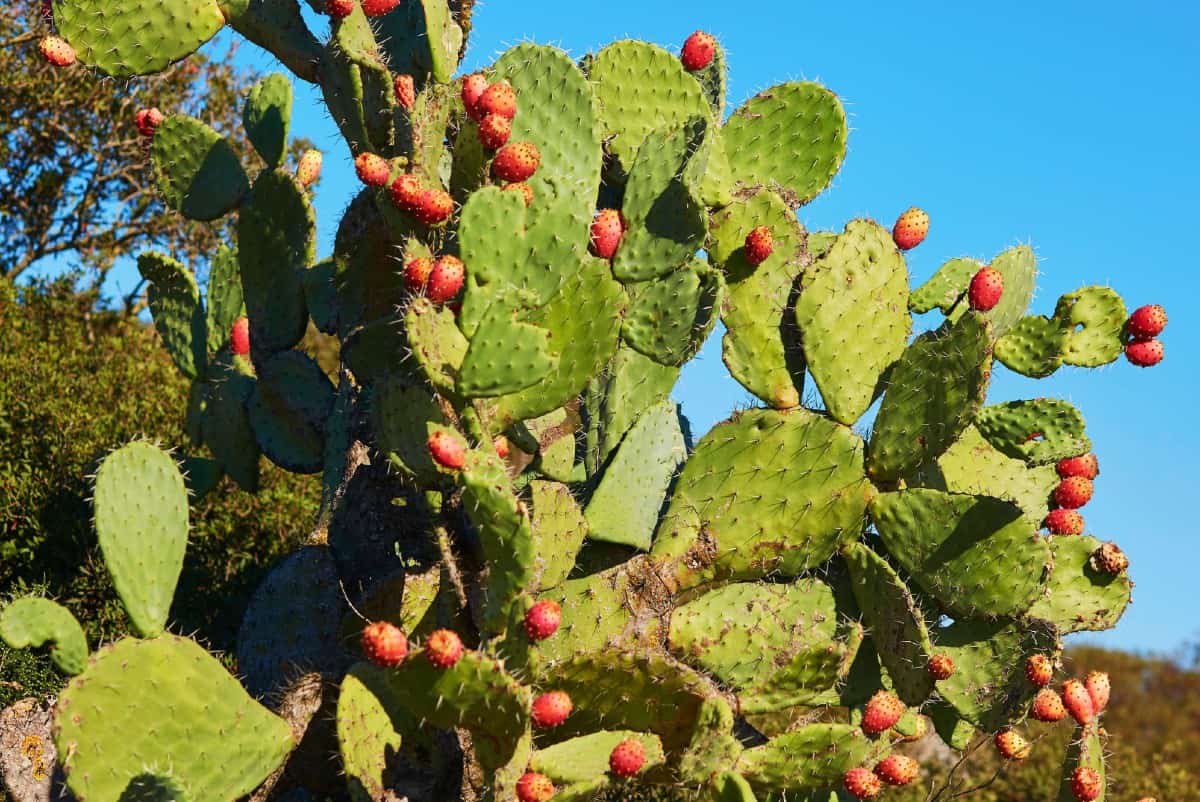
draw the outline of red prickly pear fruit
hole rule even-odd
[[[927,667],[929,675],[936,681],[946,680],[953,675],[956,667],[951,657],[943,653],[931,655]]]
[[[401,0],[361,0],[364,13],[369,17],[377,17],[385,15],[395,9],[399,4]]]
[[[893,754],[880,761],[874,768],[874,774],[890,786],[905,786],[915,779],[919,771],[919,765],[916,760],[905,755]]]
[[[453,470],[459,470],[465,465],[465,447],[459,438],[445,431],[436,431],[427,439],[427,445],[433,459],[441,466]]]
[[[843,783],[846,789],[850,794],[858,799],[868,799],[876,797],[882,791],[882,785],[879,777],[869,770],[862,767],[855,767],[846,772],[843,777]]]
[[[551,728],[559,726],[566,721],[573,709],[573,705],[568,693],[561,691],[551,691],[537,697],[533,702],[531,708],[531,716],[534,726],[542,728]]]
[[[162,112],[156,107],[139,110],[135,115],[135,124],[141,136],[148,138],[153,137],[158,126],[162,123],[165,118]]]
[[[534,198],[534,192],[532,188],[528,183],[521,182],[506,184],[501,191],[519,192],[523,195],[525,204],[527,208],[532,205]]]
[[[1091,556],[1091,563],[1096,570],[1115,575],[1125,571],[1129,565],[1128,557],[1124,553],[1116,544],[1111,542],[1102,544]]]
[[[1011,729],[1005,729],[995,734],[994,743],[1001,756],[1008,760],[1024,760],[1031,754],[1032,746],[1023,736]]]
[[[304,152],[300,158],[297,169],[297,179],[302,186],[308,187],[315,183],[319,178],[323,162],[323,154],[317,150],[310,149]]]
[[[63,67],[72,65],[76,60],[76,55],[72,46],[64,38],[54,35],[44,36],[39,42],[38,47],[40,53],[45,60],[54,66]]]
[[[998,304],[1002,296],[1004,287],[1003,275],[997,270],[991,267],[984,267],[974,275],[970,283],[968,294],[968,298],[971,309],[982,312],[990,311]]]
[[[1132,313],[1126,324],[1126,332],[1135,339],[1144,339],[1156,337],[1165,329],[1168,321],[1165,311],[1161,305],[1146,305],[1139,308]]]
[[[918,207],[912,207],[901,214],[894,225],[893,230],[893,239],[898,248],[906,251],[916,247],[926,238],[929,227],[930,219],[927,213]]]
[[[406,287],[413,292],[421,292],[425,287],[433,268],[434,262],[430,257],[419,257],[409,261],[405,266],[404,277]]]
[[[1089,453],[1061,460],[1056,464],[1056,470],[1060,478],[1064,479],[1074,476],[1092,480],[1096,479],[1099,474],[1098,460],[1095,454]]]
[[[542,774],[534,772],[526,772],[518,780],[516,784],[516,794],[519,802],[546,802],[552,798],[556,791],[555,787],[550,779]]]
[[[505,436],[501,435],[493,439],[493,445],[498,457],[506,460],[510,453],[510,447],[508,439]]]
[[[369,186],[381,187],[387,184],[390,173],[390,164],[386,159],[376,154],[364,152],[355,158],[355,170],[360,181]]]
[[[465,274],[465,267],[462,261],[451,255],[443,255],[434,262],[429,276],[426,294],[434,303],[445,303],[451,300],[456,296],[463,286]]]
[[[497,179],[509,182],[521,182],[527,180],[534,175],[540,165],[540,153],[535,145],[529,142],[521,142],[506,145],[498,152],[493,161],[492,168],[493,173]]]
[[[1072,774],[1071,785],[1071,792],[1079,802],[1093,802],[1098,799],[1103,791],[1103,781],[1098,772],[1091,768],[1082,766],[1076,768]]]
[[[862,729],[869,734],[876,734],[884,731],[895,725],[905,711],[905,706],[895,694],[881,690],[875,693],[867,703],[864,712],[862,722]]]
[[[1061,481],[1054,491],[1053,500],[1057,506],[1067,509],[1077,509],[1084,506],[1091,500],[1094,489],[1091,480],[1077,476],[1072,476]]]
[[[681,61],[685,69],[691,72],[695,72],[707,68],[713,61],[716,51],[716,41],[714,37],[703,31],[698,30],[691,34],[685,41],[681,51]]]
[[[590,249],[593,254],[604,259],[613,259],[625,231],[625,221],[619,211],[614,209],[602,209],[597,213],[592,224],[590,234]]]
[[[419,177],[411,174],[400,174],[388,189],[393,205],[402,210],[412,213],[417,208],[421,194],[425,190]]]
[[[478,109],[478,102],[489,86],[487,79],[483,74],[476,73],[464,77],[461,90],[461,96],[465,111],[472,119],[477,121],[483,119]]]
[[[480,122],[478,133],[480,142],[487,150],[498,150],[507,143],[511,135],[511,123],[508,118],[495,114],[489,114]]]
[[[445,629],[439,629],[431,633],[424,644],[425,655],[431,664],[437,668],[446,669],[454,666],[459,660],[463,653],[463,645],[460,638],[455,632]]]
[[[241,356],[248,356],[250,352],[249,323],[245,315],[237,318],[231,326],[230,339],[231,350],[234,355]]]
[[[436,225],[445,221],[453,214],[454,206],[453,199],[449,193],[441,189],[424,189],[418,196],[412,212],[413,216],[420,222],[426,225]]]
[[[517,115],[517,96],[511,85],[506,82],[500,82],[487,87],[477,100],[476,105],[477,112],[482,119],[490,115],[496,115],[511,120]]]
[[[326,5],[326,11],[329,16],[336,20],[344,19],[354,12],[355,4],[355,0],[327,0]]]
[[[411,111],[415,104],[416,96],[414,80],[412,75],[406,74],[400,74],[395,77],[393,85],[394,94],[397,101],[404,109]]]
[[[774,244],[773,233],[768,226],[759,226],[750,231],[744,242],[744,252],[747,262],[753,266],[757,267],[773,254]]]
[[[1094,712],[1098,714],[1105,710],[1109,701],[1111,689],[1110,679],[1107,673],[1098,671],[1092,671],[1087,674],[1083,682],[1092,702]]]
[[[645,762],[645,749],[641,742],[631,737],[622,741],[615,746],[610,754],[609,763],[611,772],[619,777],[630,777],[636,775],[642,768]]]
[[[1125,353],[1127,360],[1132,364],[1139,367],[1151,367],[1161,362],[1164,357],[1164,348],[1162,342],[1156,339],[1135,339],[1126,346]]]
[[[403,632],[388,621],[378,621],[368,625],[362,632],[362,651],[369,660],[380,667],[396,667],[404,661],[408,653],[408,642]]]
[[[1040,722],[1054,723],[1063,719],[1068,714],[1060,696],[1050,688],[1041,688],[1035,696],[1031,709],[1031,716]]]
[[[1080,535],[1084,529],[1084,519],[1076,510],[1060,509],[1050,510],[1042,525],[1053,535]]]
[[[1025,674],[1030,683],[1040,687],[1044,687],[1049,684],[1053,678],[1054,668],[1051,659],[1044,655],[1036,654],[1029,657],[1026,662]]]
[[[1084,684],[1075,679],[1070,679],[1063,683],[1061,694],[1063,705],[1067,711],[1081,726],[1085,726],[1091,722],[1095,714],[1090,696]]]
[[[552,600],[543,600],[534,604],[526,613],[524,623],[526,633],[530,639],[537,641],[545,640],[556,632],[561,622],[561,609],[558,603]]]

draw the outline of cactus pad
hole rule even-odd
[[[168,205],[189,218],[202,221],[213,220],[222,216],[237,206],[249,189],[248,178],[230,144],[213,129],[196,119],[180,115],[171,115],[156,129],[151,150],[151,156],[158,187]]]
[[[656,735],[625,730],[596,732],[561,742],[535,752],[530,763],[531,770],[544,774],[556,783],[567,785],[587,782],[605,774],[609,769],[609,757],[613,749],[625,739],[639,740],[645,751],[645,762],[642,772],[648,772],[663,764],[665,758],[661,741]]]
[[[912,291],[909,300],[909,309],[917,313],[926,313],[936,308],[945,313],[949,313],[954,306],[967,290],[972,277],[985,266],[976,259],[962,257],[950,260],[941,266],[935,274],[920,287]]]
[[[976,418],[975,425],[986,440],[1001,453],[1033,465],[1047,464],[1086,453],[1091,450],[1091,441],[1086,437],[1084,419],[1079,410],[1065,400],[1043,398],[1030,401],[1013,401],[984,408]]]
[[[1122,351],[1121,335],[1127,316],[1125,305],[1120,296],[1110,288],[1093,286],[1080,289],[1061,297],[1056,307],[1055,319],[1066,331],[1062,354],[1064,363],[1084,367],[1098,367],[1111,362],[1118,358]]]
[[[1130,601],[1132,584],[1125,573],[1114,575],[1096,570],[1091,563],[1091,556],[1101,545],[1099,540],[1087,536],[1053,537],[1051,544],[1053,566],[1045,594],[1029,611],[1029,617],[1048,621],[1064,634],[1083,630],[1100,631],[1114,627]]]
[[[736,770],[760,793],[798,792],[837,787],[844,773],[853,767],[873,763],[889,751],[886,741],[868,739],[858,728],[840,724],[813,724],[774,738],[765,745],[746,750],[737,761]]]
[[[203,375],[206,367],[208,340],[205,315],[195,277],[186,267],[170,257],[159,253],[144,253],[138,257],[138,269],[143,278],[151,283],[147,294],[156,329],[176,366],[186,377],[196,379]]]
[[[1054,802],[1078,802],[1072,788],[1072,778],[1076,769],[1082,767],[1090,768],[1098,773],[1101,784],[1101,792],[1094,802],[1105,802],[1108,798],[1105,759],[1105,746],[1101,738],[1099,724],[1094,721],[1088,725],[1076,729],[1075,736],[1070,742],[1064,763],[1059,790]]]
[[[292,84],[282,73],[271,73],[254,85],[248,93],[243,112],[243,123],[248,137],[270,170],[281,167],[287,151],[288,130],[290,125],[292,106]]]
[[[115,2],[111,0],[61,0],[54,4],[54,24],[58,33],[70,42],[80,61],[111,76],[121,78],[156,73],[192,54],[224,27],[225,18],[216,0],[181,0],[167,4]]]
[[[18,599],[6,605],[0,616],[0,639],[12,649],[32,647],[49,646],[51,660],[59,670],[68,675],[76,675],[84,670],[88,655],[87,640],[79,623],[66,608],[48,599],[30,597]]]
[[[243,314],[244,304],[243,293],[236,250],[221,244],[211,262],[206,297],[208,351],[214,353],[228,345],[232,327],[237,318]]]

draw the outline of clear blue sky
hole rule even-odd
[[[1198,380],[1197,189],[1200,185],[1200,61],[1194,39],[1200,16],[1195,3],[1148,0],[1138,3],[1027,0],[1001,3],[754,3],[620,1],[585,4],[528,0],[493,0],[478,7],[467,69],[483,66],[510,45],[527,40],[557,44],[576,55],[630,35],[675,49],[694,28],[718,35],[729,52],[732,105],[775,83],[795,78],[820,79],[842,97],[852,118],[848,158],[834,186],[800,214],[811,228],[838,229],[851,217],[870,216],[887,223],[909,205],[920,205],[932,215],[931,235],[908,259],[915,283],[924,280],[947,258],[966,254],[985,259],[1016,243],[1033,243],[1043,271],[1034,310],[1048,313],[1061,293],[1092,283],[1112,284],[1133,306],[1160,301],[1170,315],[1164,364],[1145,372],[1122,362],[1097,371],[1066,369],[1036,384],[998,368],[991,401],[1055,394],[1082,406],[1102,468],[1095,499],[1085,510],[1090,532],[1118,542],[1129,554],[1137,587],[1134,604],[1115,631],[1087,637],[1107,646],[1163,651],[1200,636],[1195,526],[1189,513],[1200,446],[1194,419]],[[356,187],[350,160],[316,92],[299,85],[293,133],[310,137],[326,152],[325,174],[317,195],[323,255],[330,250],[338,214]],[[676,394],[700,434],[748,397],[721,366],[718,335],[685,372]],[[248,44],[238,57],[267,70],[270,60]]]

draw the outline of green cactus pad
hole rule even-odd
[[[1001,453],[1033,465],[1045,464],[1087,453],[1091,448],[1091,443],[1085,432],[1085,422],[1079,410],[1068,402],[1058,399],[1042,398],[1029,401],[1013,401],[984,408],[975,420],[975,425],[984,438]]]
[[[1094,802],[1108,802],[1105,756],[1105,745],[1100,736],[1100,724],[1094,720],[1090,725],[1077,728],[1068,748],[1066,757],[1064,761],[1059,789],[1055,802],[1078,802],[1072,788],[1073,775],[1077,768],[1084,767],[1091,768],[1099,774],[1102,791]]]
[[[842,551],[850,572],[852,589],[872,638],[877,653],[892,682],[895,692],[907,705],[923,704],[933,690],[934,684],[927,670],[928,660],[934,649],[923,617],[912,594],[896,572],[886,561],[864,544],[854,543]]]
[[[1120,339],[1127,316],[1125,305],[1120,296],[1110,288],[1094,286],[1063,295],[1056,306],[1055,319],[1066,331],[1062,354],[1066,364],[1084,367],[1098,367],[1116,360],[1122,352],[1123,344]]]
[[[786,311],[796,278],[804,264],[799,259],[804,236],[794,215],[774,192],[759,191],[732,204],[713,217],[710,259],[724,270],[727,287],[721,317],[727,331],[723,340],[723,359],[732,376],[749,391],[773,407],[790,408],[798,405],[803,384],[804,361],[797,341],[785,335]],[[757,267],[750,265],[744,254],[745,239],[752,229],[766,225],[774,235],[773,255]]]
[[[19,649],[49,645],[50,658],[58,669],[68,675],[77,675],[84,670],[88,655],[88,644],[82,628],[72,614],[64,607],[49,599],[30,597],[15,600],[5,606],[0,616],[0,639],[12,649]]]
[[[1057,321],[1038,316],[1024,317],[995,342],[995,356],[1000,362],[1013,371],[1032,378],[1042,378],[1053,374],[1062,363],[1065,344],[1068,333]]]
[[[874,481],[900,479],[939,456],[956,440],[975,416],[983,402],[990,373],[989,353],[991,346],[988,324],[976,314],[970,314],[954,325],[921,335],[906,350],[887,379],[887,390],[873,427],[867,471]]]
[[[236,250],[221,244],[211,261],[206,295],[208,351],[214,354],[226,346],[229,342],[232,327],[237,318],[243,314],[244,306],[243,293]]]
[[[291,82],[282,73],[271,73],[254,85],[248,93],[243,112],[243,123],[247,136],[270,170],[282,166],[287,153],[288,130],[290,125],[293,95]]]
[[[805,272],[794,313],[802,335],[809,370],[833,419],[851,425],[870,407],[881,375],[903,354],[912,323],[907,311],[908,282],[905,264],[888,231],[870,220],[852,220],[828,252]]]
[[[790,576],[821,565],[842,545],[859,537],[871,489],[862,472],[862,441],[848,429],[806,409],[789,411],[749,410],[715,427],[702,439],[684,467],[654,545],[653,556],[682,589],[721,579],[753,579],[772,574]]]
[[[1027,610],[1042,591],[1045,572],[1050,563],[1050,549],[1017,505],[990,497],[948,494],[935,490],[917,488],[877,495],[870,504],[870,514],[888,551],[927,593],[954,617],[1013,617]]]
[[[665,757],[661,740],[656,735],[627,730],[595,732],[558,743],[535,752],[530,763],[530,770],[544,774],[554,782],[568,785],[588,782],[609,772],[609,756],[617,745],[628,738],[639,741],[645,749],[645,763],[640,773],[646,773],[662,765]]]
[[[485,312],[474,332],[459,373],[457,391],[467,398],[491,397],[519,392],[544,379],[555,368],[555,362],[550,353],[550,331],[518,320],[526,312],[518,305],[497,299]]]
[[[743,750],[741,743],[733,736],[734,716],[730,703],[720,696],[713,696],[703,702],[687,749],[678,759],[677,773],[683,782],[690,785],[703,784],[733,765]]]
[[[392,375],[375,384],[370,399],[370,409],[379,448],[398,467],[424,485],[437,485],[443,473],[430,454],[427,442],[435,430],[448,426],[449,422],[434,398],[426,387],[414,385],[402,376]]]
[[[181,461],[181,466],[189,496],[192,501],[198,501],[215,489],[225,474],[219,463],[215,460],[202,457],[184,457]]]
[[[588,523],[567,485],[557,482],[536,480],[530,483],[532,506],[531,521],[536,559],[540,569],[538,584],[543,589],[552,588],[564,582],[575,564],[575,557],[588,532]]]
[[[640,578],[636,572],[617,567],[592,575],[568,580],[539,596],[558,602],[563,612],[561,625],[555,636],[539,644],[539,653],[549,667],[568,660],[579,654],[607,652],[628,644],[640,635],[630,627],[636,622],[631,605],[631,574],[635,581]]]
[[[244,360],[225,351],[210,365],[210,383],[206,407],[201,423],[202,436],[224,471],[244,490],[252,492],[258,489],[260,470],[259,459],[261,452],[246,410],[246,403],[253,395],[256,382],[248,365]]]
[[[195,277],[190,270],[169,256],[151,252],[138,256],[138,269],[143,279],[149,282],[148,299],[156,329],[177,368],[188,378],[196,379],[204,374],[207,360],[207,340],[206,319]]]
[[[716,776],[713,780],[710,795],[713,802],[758,802],[750,783],[738,773],[730,771],[725,771]]]
[[[989,266],[1000,272],[1003,277],[1003,291],[1000,300],[994,308],[982,314],[990,322],[994,336],[1001,337],[1022,319],[1028,308],[1034,292],[1037,273],[1037,263],[1035,254],[1029,246],[1016,246],[994,257]],[[967,304],[959,304],[949,315],[949,320],[958,320],[970,310]]]
[[[327,258],[302,273],[307,309],[314,325],[321,333],[334,334],[338,331],[338,308],[335,284],[336,265],[332,258]]]
[[[146,441],[135,441],[109,454],[102,462],[95,479],[94,498],[95,528],[108,572],[136,631],[147,638],[156,635],[164,628],[182,566],[188,531],[188,499],[183,477],[172,457]]]
[[[971,279],[984,265],[976,259],[961,257],[950,260],[941,266],[935,274],[920,287],[912,291],[909,300],[909,309],[916,313],[926,313],[936,308],[944,313],[948,313],[968,289]]]
[[[340,49],[335,38],[330,38],[318,61],[318,80],[325,103],[342,136],[353,151],[358,152],[370,149],[370,137],[364,116],[365,96],[366,90],[364,86],[368,79],[364,79],[362,68]]]
[[[171,115],[155,131],[151,149],[151,157],[158,188],[167,204],[188,218],[204,221],[219,218],[237,206],[250,188],[247,176],[230,144],[213,129],[196,119],[180,115]]]
[[[536,470],[544,477],[563,482],[573,481],[573,475],[575,467],[576,435],[580,422],[578,412],[569,410],[565,407],[553,411],[535,419],[523,422],[523,426],[533,440],[537,443]]]
[[[456,107],[455,87],[442,84],[431,84],[418,97],[408,120],[412,130],[410,172],[418,175],[431,186],[444,187],[443,163],[448,157],[446,145],[447,130]],[[399,112],[402,119],[409,112]],[[390,100],[393,91],[389,88],[388,94]]]
[[[225,18],[216,0],[183,0],[167,5],[145,3],[129,4],[107,0],[60,0],[54,3],[54,25],[58,34],[70,42],[81,62],[116,78],[157,73],[192,54],[224,27]]]
[[[836,95],[825,87],[813,82],[790,82],[773,87],[752,98],[734,112],[725,126],[723,136],[725,147],[734,174],[743,185],[762,185],[778,193],[792,209],[809,202],[828,186],[839,169],[845,155],[848,132],[845,112]]]
[[[430,71],[435,81],[446,83],[450,81],[458,65],[459,55],[463,43],[464,32],[452,18],[450,9],[446,0],[421,0],[420,4],[424,13],[425,21],[425,33],[430,54]]]
[[[813,724],[773,738],[767,744],[746,750],[740,757],[735,768],[758,793],[800,792],[839,786],[846,771],[856,766],[869,765],[882,758],[889,750],[886,740],[869,740],[859,728],[840,724]]]
[[[68,755],[64,763],[68,785],[77,798],[101,802],[118,802],[130,780],[152,766],[170,767],[171,777],[188,790],[191,799],[233,802],[256,788],[283,760],[294,744],[289,725],[255,702],[217,660],[192,641],[168,635],[146,640],[123,639],[93,655],[85,672],[71,680],[57,702],[55,741],[59,755]]]
[[[337,733],[339,754],[351,797],[356,802],[365,802],[385,798],[385,776],[388,756],[399,752],[405,740],[405,734],[415,731],[418,723],[406,709],[396,704],[388,705],[390,693],[385,671],[367,663],[357,663],[342,680],[337,703]]]
[[[588,389],[589,397],[588,406],[593,412],[589,420],[588,437],[585,461],[590,476],[596,474],[633,424],[647,409],[668,397],[680,373],[679,367],[662,365],[626,345],[621,345],[609,363],[603,375],[592,380]]]
[[[393,314],[408,294],[403,282],[403,273],[397,261],[398,250],[403,246],[406,257],[429,256],[428,248],[415,248],[393,233],[379,208],[390,208],[390,202],[380,198],[377,205],[375,192],[364,190],[351,201],[338,226],[334,244],[334,284],[338,315],[338,331],[344,336],[360,325]]]
[[[703,243],[707,229],[707,214],[700,196],[700,183],[706,171],[708,148],[704,145],[711,126],[706,115],[690,118],[678,127],[657,129],[647,135],[630,170],[621,209],[627,227],[613,260],[613,273],[622,282],[639,282],[659,278],[692,258]]]
[[[455,68],[464,36],[462,29],[453,21],[446,0],[423,0],[403,3],[391,12],[373,20],[379,42],[389,67],[393,72],[413,75],[418,81],[418,88],[425,73],[434,73],[433,79],[442,83],[450,81]]]
[[[675,402],[667,400],[648,409],[631,428],[603,474],[586,508],[590,539],[628,545],[643,550],[648,550],[669,485],[678,467],[686,459],[686,448],[681,431]]]
[[[463,335],[456,324],[454,314],[449,308],[435,306],[425,298],[418,298],[411,303],[405,314],[405,330],[413,353],[431,384],[441,392],[454,393],[458,373],[470,343]]]
[[[967,749],[978,733],[974,725],[959,716],[954,708],[948,704],[939,700],[930,704],[925,707],[934,725],[935,731],[945,744],[951,748],[961,752]]]
[[[246,306],[248,311],[252,347],[256,354],[272,354],[292,347],[304,336],[308,322],[302,273],[313,263],[315,251],[315,216],[303,189],[292,176],[281,171],[264,171],[257,179],[241,210],[237,227],[238,253]]]
[[[632,300],[623,324],[622,337],[633,348],[664,365],[681,365],[697,353],[714,327],[723,299],[724,281],[721,273],[708,267],[703,261],[697,259],[660,279],[629,285]]]
[[[1125,572],[1115,575],[1096,570],[1091,563],[1091,555],[1102,545],[1098,539],[1086,536],[1062,536],[1051,539],[1051,547],[1054,563],[1045,595],[1029,610],[1029,617],[1046,621],[1052,624],[1063,634],[1080,631],[1101,631],[1114,627],[1131,599],[1132,584]]]
[[[262,365],[253,393],[247,402],[247,413],[257,441],[264,454],[279,466],[294,472],[313,473],[320,471],[323,465],[326,422],[334,401],[335,389],[321,368],[309,357],[297,351],[285,351],[274,356]]]
[[[728,80],[727,76],[728,70],[725,50],[719,42],[715,42],[713,58],[707,67],[692,74],[700,83],[711,108],[713,120],[724,121]]]

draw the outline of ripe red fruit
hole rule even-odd
[[[483,116],[478,109],[478,101],[489,86],[486,77],[482,74],[476,73],[464,77],[461,90],[461,97],[468,116],[477,121]]]
[[[618,248],[625,230],[625,222],[619,211],[614,209],[602,209],[597,213],[591,226],[590,239],[590,249],[593,254],[604,259],[612,259]]]
[[[412,213],[416,208],[424,188],[419,177],[411,174],[401,173],[389,187],[389,193],[394,206],[402,210]]]
[[[449,193],[441,189],[424,189],[419,193],[411,213],[418,221],[428,225],[436,225],[445,221],[453,214],[454,206],[453,199]]]
[[[846,772],[843,778],[843,784],[850,794],[859,799],[868,799],[873,798],[881,792],[882,786],[879,777],[864,767],[855,767]]]
[[[753,266],[758,266],[771,256],[774,246],[773,233],[768,226],[759,226],[750,231],[745,240],[744,247],[744,252],[747,262]]]
[[[1031,713],[1032,717],[1038,721],[1052,723],[1062,720],[1068,714],[1059,695],[1050,688],[1042,688],[1037,693],[1032,704]]]
[[[536,641],[544,640],[555,633],[561,622],[561,609],[558,603],[552,600],[543,600],[536,603],[527,611],[524,621],[524,628],[529,638]]]
[[[1127,360],[1132,364],[1139,367],[1151,367],[1161,362],[1164,357],[1164,351],[1163,344],[1158,339],[1135,339],[1126,346],[1125,353]]]
[[[1052,534],[1059,535],[1080,535],[1084,529],[1084,519],[1076,510],[1060,509],[1050,510],[1042,525]]]
[[[1082,766],[1075,769],[1072,775],[1071,788],[1073,794],[1079,802],[1093,802],[1103,793],[1103,782],[1098,772],[1091,768]]]
[[[902,250],[909,250],[920,244],[925,238],[928,232],[930,219],[927,213],[916,207],[912,207],[900,215],[893,227],[893,239],[898,248]]]
[[[893,754],[880,761],[874,768],[874,774],[888,784],[894,786],[901,786],[906,785],[916,778],[919,771],[919,765],[916,760],[905,755]]]
[[[310,149],[304,152],[300,158],[297,168],[297,179],[302,186],[307,187],[315,183],[319,178],[323,162],[323,154],[317,150]]]
[[[875,693],[867,703],[864,712],[862,722],[862,729],[869,734],[877,734],[894,726],[904,713],[906,708],[902,701],[895,694],[881,690]]]
[[[355,160],[355,170],[360,181],[369,186],[381,187],[387,184],[390,172],[390,165],[388,161],[377,154],[363,152]]]
[[[49,35],[42,38],[39,42],[38,49],[44,59],[52,65],[63,67],[73,64],[76,60],[76,55],[72,46],[64,39],[58,36]]]
[[[248,320],[244,315],[235,320],[231,327],[230,336],[231,351],[234,355],[241,356],[247,356],[250,352],[249,326]]]
[[[1061,481],[1054,491],[1053,496],[1054,502],[1060,507],[1068,509],[1077,509],[1085,505],[1091,500],[1094,488],[1092,482],[1084,477],[1072,476]]]
[[[343,19],[353,13],[355,6],[355,0],[327,0],[326,5],[326,11],[331,18],[338,20]]]
[[[499,435],[493,439],[493,446],[496,451],[498,457],[505,459],[510,455],[510,447],[508,438],[502,435]]]
[[[508,118],[495,114],[489,114],[480,122],[478,133],[481,144],[489,150],[496,150],[504,146],[508,141],[511,135],[511,123]]]
[[[463,652],[463,645],[458,635],[451,630],[439,629],[430,634],[424,645],[425,654],[430,663],[438,668],[446,669],[455,665],[461,657]]]
[[[502,191],[520,192],[523,196],[526,207],[530,207],[534,199],[534,192],[532,188],[528,183],[521,182],[506,184]]]
[[[1031,745],[1025,738],[1015,731],[1010,729],[1005,729],[995,734],[994,742],[998,751],[1006,760],[1025,760],[1031,753],[1032,749]]]
[[[498,152],[493,161],[492,170],[494,175],[501,180],[511,182],[519,182],[528,180],[537,170],[540,165],[540,154],[536,146],[528,142],[520,142],[507,145]]]
[[[1084,685],[1076,679],[1071,679],[1064,682],[1061,691],[1062,702],[1066,710],[1081,726],[1089,724],[1093,720],[1095,714],[1090,695]]]
[[[1118,574],[1127,569],[1129,565],[1129,560],[1122,550],[1114,543],[1104,543],[1092,554],[1091,561],[1096,570],[1111,574]]]
[[[681,60],[685,69],[693,72],[702,70],[709,66],[715,56],[716,48],[716,40],[708,33],[701,31],[696,31],[686,39],[681,51]]]
[[[135,124],[141,136],[149,138],[153,136],[157,128],[164,121],[164,116],[160,110],[156,108],[152,108],[139,110],[135,115]]]
[[[1036,686],[1044,686],[1049,684],[1053,677],[1054,668],[1050,659],[1046,655],[1036,654],[1029,657],[1026,662],[1025,673],[1028,680]]]
[[[433,259],[426,257],[417,257],[406,264],[404,272],[405,285],[411,292],[419,292],[424,289],[434,265]]]
[[[379,621],[366,626],[362,633],[362,649],[367,658],[373,663],[382,667],[394,667],[400,665],[408,655],[407,639],[401,630],[388,621]]]
[[[516,792],[519,802],[547,802],[554,794],[556,790],[551,780],[543,774],[532,772],[526,772],[518,780],[516,784]]]
[[[395,98],[400,105],[407,110],[412,110],[415,104],[416,97],[415,86],[413,76],[406,74],[398,74],[394,80],[393,86]]]
[[[1095,453],[1089,453],[1061,460],[1057,463],[1056,470],[1061,479],[1076,476],[1093,481],[1099,474],[1098,461]]]
[[[506,82],[500,82],[487,87],[478,99],[476,106],[476,112],[482,118],[492,114],[511,120],[517,115],[517,96],[511,85]]]
[[[620,777],[630,777],[636,775],[641,769],[645,762],[645,750],[643,744],[638,740],[630,738],[620,742],[611,752],[609,762],[611,772]]]
[[[376,17],[384,15],[395,9],[399,4],[401,0],[362,0],[362,7],[365,14],[369,17]]]
[[[1129,318],[1126,325],[1126,330],[1130,336],[1136,339],[1143,339],[1156,337],[1164,330],[1168,320],[1164,308],[1159,305],[1146,305],[1135,310]]]
[[[428,279],[427,296],[436,303],[446,303],[456,296],[464,283],[465,269],[463,262],[456,257],[449,255],[443,255],[434,262]]]
[[[994,308],[999,302],[1003,293],[1004,283],[1002,274],[997,270],[991,267],[984,267],[974,275],[970,283],[968,294],[968,298],[971,309],[982,312],[987,312]]]
[[[1087,673],[1084,684],[1091,700],[1094,712],[1100,714],[1107,706],[1109,701],[1111,689],[1110,680],[1107,673],[1096,671]]]
[[[536,698],[533,702],[531,708],[531,717],[534,725],[543,728],[551,728],[561,725],[569,716],[573,708],[572,702],[568,694],[562,691],[551,691]]]
[[[946,654],[935,654],[930,657],[927,667],[929,675],[938,681],[947,679],[955,673],[955,665],[951,657]]]
[[[461,440],[447,432],[439,430],[430,435],[427,441],[427,445],[434,460],[440,465],[448,469],[457,470],[461,469],[465,463],[465,447]]]

